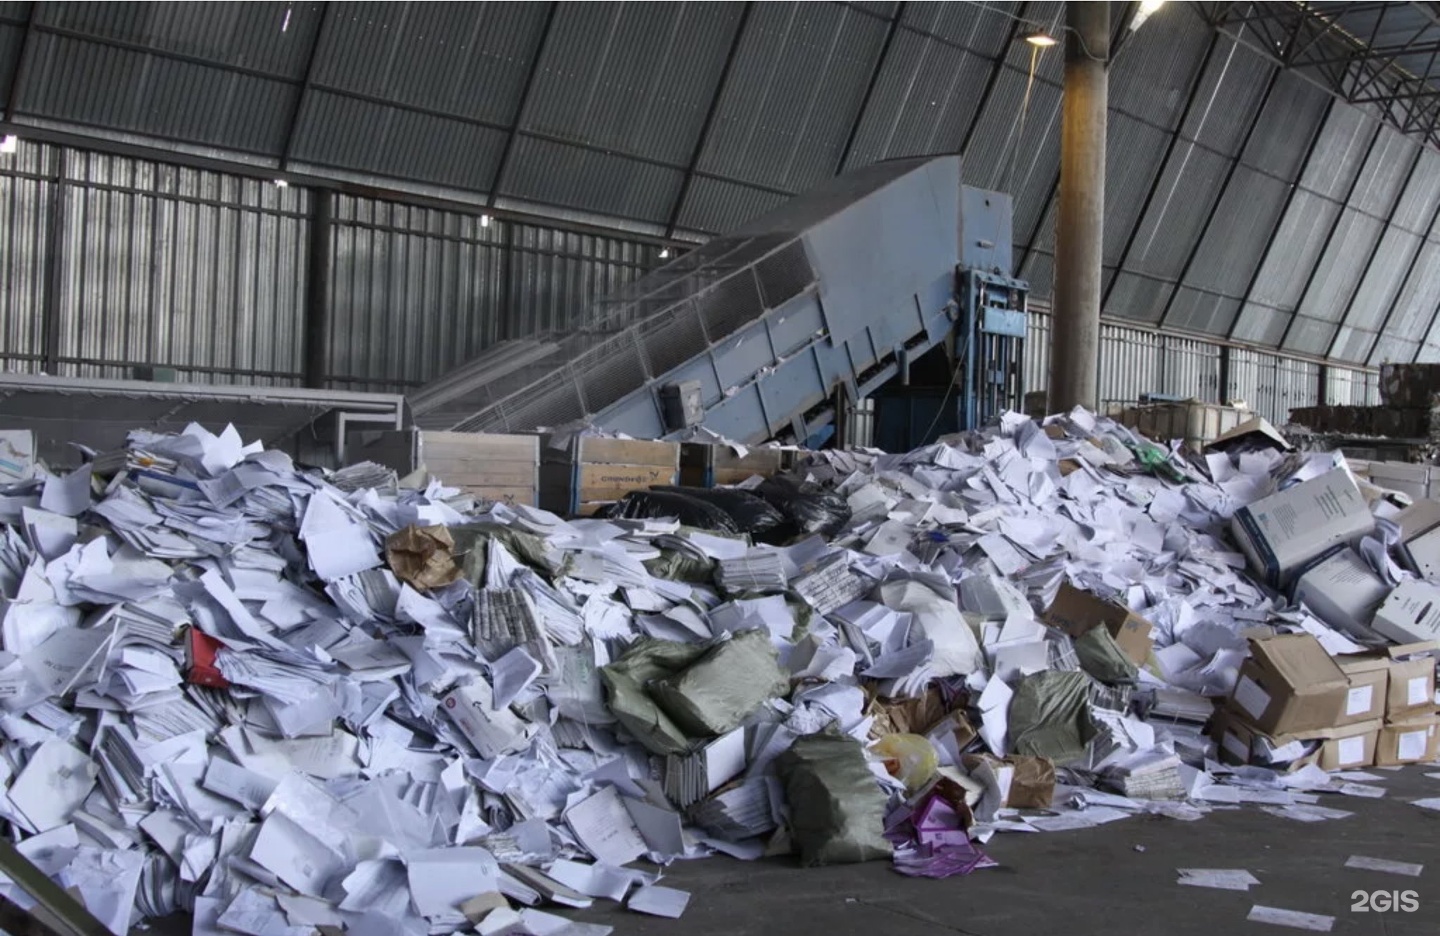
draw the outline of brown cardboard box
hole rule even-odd
[[[1434,710],[1434,698],[1436,686],[1436,659],[1431,654],[1440,649],[1440,642],[1427,641],[1418,643],[1397,645],[1387,648],[1386,654],[1389,659],[1389,687],[1386,706],[1386,717],[1394,722],[1415,714],[1423,714]]]
[[[1351,769],[1370,765],[1375,762],[1376,748],[1383,724],[1381,720],[1376,719],[1326,730],[1319,733],[1323,741],[1318,753],[1317,765],[1325,770]]]
[[[1349,681],[1345,705],[1337,724],[1343,726],[1383,718],[1387,707],[1386,703],[1390,672],[1390,661],[1382,656],[1369,654],[1336,657],[1336,662]]]
[[[1209,736],[1217,742],[1220,761],[1237,766],[1252,763],[1267,766],[1290,773],[1318,761],[1320,751],[1316,745],[1306,743],[1315,739],[1290,735],[1274,737],[1265,734],[1238,713],[1222,709],[1212,719]],[[1296,746],[1290,753],[1278,753],[1292,745]],[[1373,724],[1373,730],[1378,732],[1379,720]]]
[[[1394,766],[1431,760],[1436,756],[1437,746],[1440,742],[1440,717],[1429,713],[1385,724],[1379,734],[1376,750],[1375,762],[1376,766]]]
[[[1287,634],[1250,640],[1251,657],[1243,666],[1234,691],[1227,701],[1232,710],[1241,713],[1267,734],[1277,736],[1334,727],[1338,724],[1346,705],[1349,684],[1345,674],[1314,637],[1308,634]]]
[[[1097,625],[1105,625],[1118,645],[1137,666],[1143,666],[1149,658],[1153,645],[1150,634],[1152,625],[1148,620],[1117,604],[1109,602],[1063,582],[1058,594],[1042,617],[1044,623],[1058,628],[1073,637],[1079,637]]]

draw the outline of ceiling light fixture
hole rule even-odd
[[[1023,35],[1024,41],[1038,48],[1046,48],[1051,47],[1057,44],[1058,40],[1054,37],[1042,31],[1034,31]]]
[[[480,226],[483,228],[489,228],[491,221],[491,217],[487,214],[482,214],[480,218]]]
[[[660,249],[658,256],[661,260],[668,259],[670,255],[670,251],[668,247]]]
[[[12,154],[17,152],[19,139],[13,135],[4,135],[0,140],[0,154]]]
[[[1161,8],[1165,4],[1166,0],[1143,0],[1130,25],[1130,31],[1134,31],[1140,28],[1147,19]]]

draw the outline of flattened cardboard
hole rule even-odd
[[[1390,586],[1378,577],[1360,555],[1351,547],[1343,547],[1298,572],[1293,588],[1293,602],[1302,604],[1326,624],[1355,636],[1368,636],[1368,626],[1376,610],[1389,594]]]
[[[1440,739],[1440,718],[1431,713],[1388,723],[1381,729],[1377,743],[1375,761],[1376,766],[1395,766],[1432,760],[1436,755]]]
[[[1220,435],[1203,447],[1205,452],[1226,450],[1235,442],[1247,438],[1265,442],[1268,446],[1283,451],[1292,451],[1292,446],[1278,430],[1268,421],[1262,417],[1256,416],[1244,421]]]
[[[1435,640],[1440,639],[1440,587],[1418,580],[1407,580],[1398,585],[1377,610],[1371,624],[1372,629],[1383,636],[1402,644]]]
[[[1057,596],[1042,616],[1042,621],[1063,631],[1072,637],[1079,637],[1094,627],[1103,624],[1127,656],[1139,667],[1145,664],[1152,650],[1151,623],[1146,619],[1117,604],[1105,600],[1063,582]]]
[[[1344,709],[1349,686],[1347,677],[1314,637],[1308,634],[1289,634],[1250,640],[1251,657],[1242,668],[1239,679],[1227,705],[1251,721],[1263,732],[1275,736],[1337,726]]]
[[[1235,512],[1231,525],[1232,533],[1255,573],[1276,588],[1287,584],[1295,570],[1339,543],[1352,542],[1373,530],[1374,519],[1363,496],[1349,473],[1341,467],[1259,500]]]

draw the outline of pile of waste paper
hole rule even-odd
[[[944,878],[995,865],[983,848],[997,832],[1077,829],[1148,814],[1184,821],[1249,802],[1305,822],[1348,814],[1316,803],[1321,793],[1354,791],[1321,768],[1376,763],[1384,732],[1419,724],[1422,741],[1391,752],[1393,763],[1434,758],[1434,659],[1422,644],[1400,652],[1370,625],[1394,589],[1424,582],[1397,564],[1401,505],[1353,477],[1337,455],[1289,453],[1273,433],[1244,434],[1201,458],[1155,444],[1079,409],[1041,422],[1010,414],[999,426],[904,453],[819,451],[792,473],[721,490],[669,489],[632,493],[602,517],[567,519],[531,507],[485,506],[434,479],[415,490],[376,465],[300,470],[285,454],[193,426],[177,436],[135,431],[126,450],[0,489],[3,652],[0,656],[1,809],[21,852],[115,932],[180,911],[194,916],[194,933],[301,934],[332,925],[356,934],[607,932],[551,912],[614,900],[637,912],[680,917],[689,895],[660,883],[670,861],[720,853],[744,859],[793,854],[805,865],[885,859],[901,874]],[[1358,610],[1312,577],[1313,603],[1293,603],[1286,586],[1337,556],[1379,585]],[[1388,710],[1390,666],[1410,666],[1423,685],[1400,690],[1410,710]],[[1358,712],[1354,678],[1379,685]],[[1346,653],[1369,675],[1351,676],[1333,658]],[[10,882],[0,892],[25,907],[34,902]]]

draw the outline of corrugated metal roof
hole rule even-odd
[[[1284,350],[1305,354],[1322,355],[1326,352],[1338,328],[1336,324],[1313,319],[1303,315],[1296,315],[1282,346]]]
[[[298,88],[286,82],[204,67],[186,62],[41,32],[31,36],[31,59],[20,101],[22,112],[61,118],[92,126],[122,129],[144,133],[168,140],[201,142],[250,153],[279,153]]]
[[[1250,298],[1258,303],[1291,312],[1300,301],[1303,288],[1324,245],[1326,236],[1340,208],[1336,203],[1303,190],[1297,190],[1273,241]]]
[[[483,126],[312,90],[296,131],[292,152],[295,160],[351,169],[361,169],[387,176],[433,182],[471,191],[486,191],[495,175],[506,134]]]
[[[1169,137],[1165,132],[1122,113],[1108,114],[1106,160],[1104,245],[1103,262],[1112,265],[1119,263],[1124,249],[1145,205],[1145,197],[1161,167]]]
[[[680,166],[686,165],[696,144],[742,12],[742,3],[666,4],[583,4],[563,4],[552,27],[525,113],[523,127],[553,137],[592,145],[611,151],[634,154]]]
[[[786,199],[782,196],[750,187],[706,177],[698,177],[693,182],[676,225],[681,228],[716,234],[737,229],[744,223],[783,203]]]
[[[1019,14],[1029,5],[1025,3],[1002,2],[994,3],[912,2],[907,4],[901,18],[901,28],[916,31],[935,36],[946,42],[958,45],[987,58],[993,58],[1000,52],[1012,21],[1010,17]]]
[[[1232,333],[1233,340],[1267,346],[1274,346],[1278,344],[1290,321],[1291,314],[1267,306],[1251,302],[1244,305]]]
[[[1386,334],[1412,340],[1422,340],[1436,310],[1440,305],[1440,245],[1426,240],[1421,247],[1410,276],[1404,281],[1394,306],[1394,310],[1385,326]]]
[[[1281,72],[1259,121],[1242,157],[1245,163],[1292,182],[1301,170],[1305,152],[1304,144],[1313,136],[1331,98],[1321,89],[1291,72]]]
[[[1350,199],[1350,205],[1376,218],[1387,219],[1418,153],[1419,148],[1417,144],[1388,127],[1382,127],[1380,133],[1361,172],[1358,183]]]
[[[981,102],[977,89],[983,89],[993,70],[993,61],[902,29],[895,36],[856,137],[849,159],[850,166],[861,166],[880,159],[958,152]]]
[[[0,293],[0,358],[9,370],[33,371],[41,369],[37,358],[44,352],[44,311],[47,288],[44,259],[49,251],[49,207],[54,184],[31,178],[16,178],[0,175],[0,255],[0,277],[7,285]],[[15,158],[30,171],[45,168],[38,159],[44,148],[23,143]]]
[[[8,106],[12,80],[16,71],[22,48],[24,35],[24,27],[7,23],[0,23],[0,107]]]
[[[1224,295],[1242,298],[1279,218],[1289,186],[1275,179],[1240,165],[1236,170],[1221,200],[1209,229],[1205,235],[1186,278],[1186,284]]]
[[[802,191],[834,173],[850,127],[855,118],[884,38],[886,23],[856,10],[825,3],[760,3],[754,7],[729,80],[722,95],[700,164],[705,171],[740,181],[752,181],[790,192]]]
[[[1322,321],[1339,322],[1353,291],[1383,229],[1382,224],[1352,208],[1346,208],[1335,227],[1333,237],[1315,269],[1313,280],[1300,305],[1299,313]]]
[[[1422,235],[1426,234],[1437,207],[1440,203],[1440,152],[1424,147],[1420,153],[1420,162],[1416,167],[1390,221],[1396,226]]]
[[[552,142],[522,136],[516,141],[514,154],[501,189],[502,194],[609,215],[659,222],[665,222],[681,188],[684,173],[680,170]]]
[[[323,3],[256,2],[234,3],[220,2],[176,3],[144,2],[69,2],[37,4],[35,26],[63,30],[102,40],[110,40],[257,71],[294,80],[302,79],[320,22]]]
[[[1178,290],[1173,300],[1166,321],[1167,326],[1202,333],[1224,336],[1240,310],[1241,300],[1182,285]],[[1184,392],[1177,388],[1176,392]]]
[[[1163,170],[1155,196],[1139,225],[1127,264],[1131,269],[1173,280],[1179,277],[1186,258],[1198,239],[1210,207],[1220,195],[1220,187],[1229,165],[1226,159],[1198,146],[1183,142],[1171,154]]]
[[[1157,324],[1163,314],[1165,303],[1172,289],[1172,283],[1163,280],[1122,270],[1116,274],[1104,311],[1105,314]]]
[[[1126,40],[1110,70],[1109,85],[1109,103],[1112,113],[1119,111],[1164,128],[1174,128],[1183,111],[1190,87],[1203,58],[1212,32],[1201,19],[1182,9],[1162,9],[1145,21],[1143,28]]]
[[[1300,184],[1311,191],[1334,200],[1342,199],[1360,170],[1370,143],[1378,128],[1378,122],[1358,108],[1336,104],[1330,111],[1329,116],[1301,177]]]
[[[1207,67],[1196,92],[1195,103],[1181,128],[1183,137],[1201,142],[1222,153],[1234,155],[1243,139],[1246,129],[1259,107],[1274,66],[1223,36]]]
[[[365,3],[332,3],[325,34],[316,50],[314,81],[319,85],[506,126],[513,122],[526,76],[533,63],[547,11],[546,3]],[[426,143],[422,138],[414,142],[418,149]]]
[[[1373,258],[1361,281],[1344,322],[1350,327],[1375,331],[1383,324],[1405,282],[1405,275],[1421,243],[1420,236],[1393,227],[1385,229]],[[1367,349],[1362,347],[1358,353],[1362,358]],[[1355,355],[1345,355],[1345,359],[1356,360]],[[1388,328],[1393,328],[1397,323],[1392,320]]]

